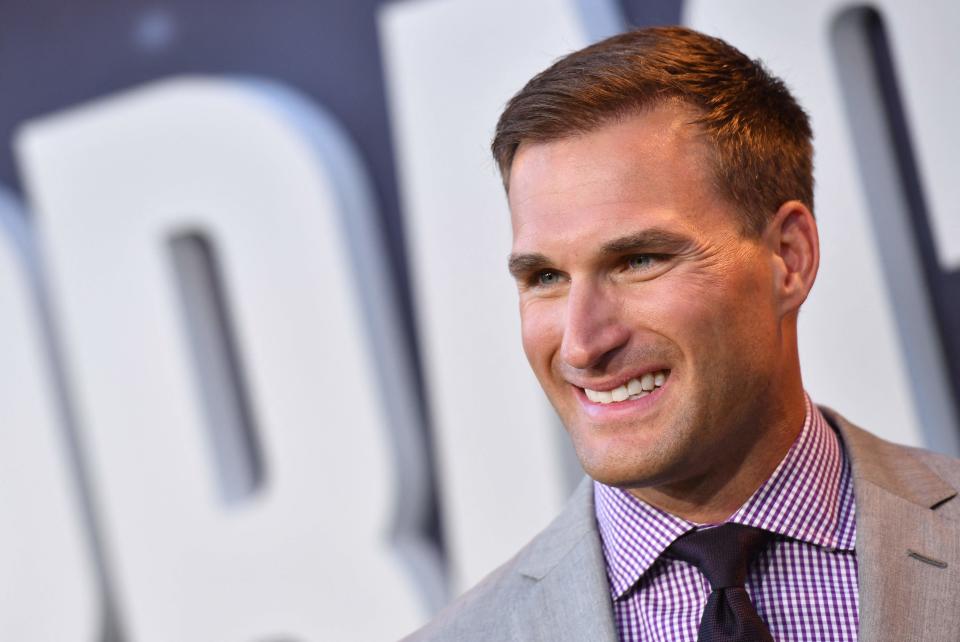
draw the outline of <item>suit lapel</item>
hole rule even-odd
[[[856,507],[858,576],[859,580],[860,640],[955,640],[960,621],[956,587],[960,585],[960,539],[957,522],[941,515],[934,509],[956,499],[957,492],[908,449],[885,442],[853,426],[831,411],[824,409],[824,414],[839,430],[852,464]]]
[[[516,640],[533,641],[579,642],[586,640],[601,642],[617,642],[618,638],[613,620],[611,597],[599,535],[595,523],[592,482],[584,478],[561,517],[551,525],[520,564],[518,570],[532,586],[520,597],[523,602],[514,609],[513,628]]]

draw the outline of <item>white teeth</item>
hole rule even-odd
[[[659,371],[654,373],[647,373],[639,378],[634,378],[622,385],[612,390],[600,391],[584,388],[585,393],[590,402],[605,404],[624,401],[633,398],[639,398],[645,396],[657,388],[663,385],[670,371]]]
[[[655,379],[653,373],[647,373],[642,376],[641,382],[641,386],[643,390],[648,391],[652,391],[654,388],[654,381]]]

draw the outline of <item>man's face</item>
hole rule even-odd
[[[698,114],[674,102],[592,131],[553,142],[520,145],[511,170],[509,195],[514,239],[511,269],[518,281],[524,350],[534,371],[569,432],[583,467],[593,478],[608,484],[631,488],[681,486],[735,465],[762,435],[763,423],[784,345],[774,283],[772,254],[761,240],[743,236],[736,209],[721,198],[713,182],[707,147],[697,127],[689,124]]]

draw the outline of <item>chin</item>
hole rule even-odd
[[[578,458],[586,474],[593,479],[606,485],[623,488],[636,488],[654,485],[663,477],[662,467],[651,461],[638,461],[636,457],[626,461],[622,456],[598,453],[594,451],[584,452],[577,448]]]
[[[627,426],[601,437],[591,426],[581,426],[581,431],[571,433],[575,451],[582,467],[588,476],[605,485],[623,488],[642,488],[660,485],[683,476],[692,466],[691,456],[697,451],[694,435],[682,425],[670,424],[657,430],[637,432],[635,427]]]

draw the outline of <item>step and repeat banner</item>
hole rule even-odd
[[[522,357],[514,288],[505,266],[510,244],[509,214],[488,145],[502,105],[528,78],[561,55],[632,26],[680,23],[723,37],[782,76],[812,116],[816,139],[817,212],[823,249],[821,276],[799,319],[805,383],[813,398],[888,439],[957,455],[960,381],[960,125],[957,121],[960,6],[944,0],[913,7],[901,2],[697,0],[398,0],[392,1],[79,3],[11,0],[0,5],[0,523],[0,640],[136,642],[391,640],[411,630],[513,553],[551,519],[581,475],[563,431]]]

